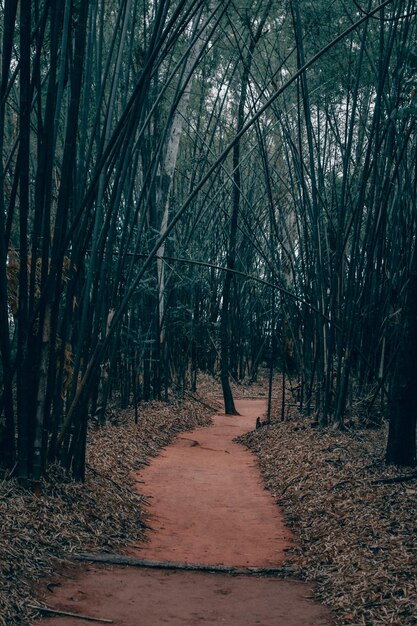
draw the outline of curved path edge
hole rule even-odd
[[[181,435],[137,475],[139,491],[150,497],[149,521],[153,530],[149,534],[149,541],[140,548],[127,548],[122,560],[179,562],[200,568],[212,568],[216,573],[131,567],[127,565],[81,564],[67,573],[65,582],[56,587],[49,584],[41,599],[51,608],[102,619],[117,626],[142,626],[220,624],[231,626],[332,626],[331,612],[312,600],[312,587],[303,583],[272,577],[242,575],[244,570],[260,568],[278,571],[285,558],[285,550],[293,543],[293,538],[283,522],[282,514],[263,485],[255,457],[252,453],[233,441],[235,437],[255,427],[256,418],[265,411],[265,400],[241,400],[236,403],[241,416],[215,415],[212,426]],[[82,626],[84,619],[57,616],[48,618],[44,626]],[[239,576],[221,573],[224,566],[243,570]]]
[[[257,417],[264,414],[266,407],[265,399],[255,400],[236,400],[236,406],[240,416],[214,415],[212,425],[181,435],[148,466],[137,473],[138,488],[151,501],[148,524],[152,527],[147,544],[128,552],[141,558],[209,564],[227,564],[240,567],[272,567],[280,565],[285,559],[285,550],[292,546],[293,537],[285,525],[281,511],[275,504],[271,495],[264,487],[255,456],[241,445],[234,442],[236,437],[254,428]]]

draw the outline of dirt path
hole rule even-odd
[[[241,416],[215,416],[213,426],[199,429],[181,436],[143,471],[137,477],[147,485],[140,484],[138,488],[151,497],[150,542],[142,549],[132,552],[137,556],[149,559],[265,567],[279,565],[285,557],[284,549],[291,545],[291,535],[284,525],[281,514],[267,491],[263,488],[254,456],[241,446],[232,441],[235,437],[254,428],[257,415],[265,413],[265,400],[235,401]]]
[[[292,537],[284,526],[280,512],[263,486],[253,455],[232,441],[236,436],[254,428],[256,417],[265,411],[264,400],[237,400],[240,417],[215,416],[213,426],[182,435],[143,471],[136,477],[142,481],[137,487],[151,499],[149,541],[144,547],[130,548],[128,554],[152,560],[262,567],[276,567],[285,559],[285,549],[291,545]],[[108,566],[84,566],[79,575],[43,598],[47,605],[75,613],[110,619],[117,626],[193,625],[207,623],[234,626],[331,626],[331,617],[325,609],[311,601],[311,588],[301,583],[272,579],[191,572],[148,570]],[[47,626],[78,626],[86,622],[73,618],[48,618]]]

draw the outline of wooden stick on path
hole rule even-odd
[[[92,621],[109,624],[113,624],[113,620],[102,618],[93,617],[60,610],[56,609],[52,609],[48,607],[39,606],[28,604],[27,606],[30,608],[43,613],[50,614],[72,617],[79,619],[88,621]]]
[[[196,571],[200,571],[214,573],[223,573],[239,575],[288,576],[288,568],[281,567],[239,567],[228,565],[192,563],[168,561],[157,561],[137,558],[125,555],[101,553],[97,554],[83,553],[72,555],[75,560],[117,565],[124,565],[138,567],[173,570]]]

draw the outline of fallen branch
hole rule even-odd
[[[112,624],[113,620],[88,616],[60,610],[56,609],[52,609],[48,607],[36,606],[37,605],[28,604],[27,606],[32,609],[47,614],[51,614],[72,617],[83,620],[88,621],[93,621],[103,623]]]
[[[124,565],[136,567],[150,568],[172,570],[199,571],[213,573],[224,573],[236,575],[250,575],[281,576],[288,575],[290,572],[289,568],[281,567],[237,567],[230,565],[191,563],[168,561],[156,561],[138,558],[125,555],[100,553],[102,554],[79,553],[72,556],[76,560],[110,564],[117,565]]]
[[[110,482],[112,484],[124,495],[126,495],[127,488],[121,485],[108,476],[99,472],[93,467],[90,464],[86,463],[85,465],[87,470],[91,471],[94,475],[99,477]]]
[[[237,401],[242,400],[267,400],[267,397],[266,392],[265,394],[259,395],[260,394],[254,395],[249,395],[243,394],[240,396],[236,395],[236,399]],[[221,394],[211,394],[207,397],[214,398],[221,398],[224,396]],[[282,398],[278,396],[272,396],[273,401],[274,400],[278,400]]]
[[[413,472],[412,474],[399,476],[391,478],[374,480],[370,483],[374,485],[381,484],[392,484],[410,481],[416,479],[417,477],[417,472]]]

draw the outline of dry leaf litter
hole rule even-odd
[[[383,461],[386,442],[386,429],[339,431],[312,429],[309,419],[299,417],[284,422],[278,421],[240,438],[258,457],[265,484],[283,510],[288,525],[294,532],[297,544],[289,553],[288,566],[304,579],[316,584],[316,597],[332,609],[336,624],[354,626],[409,626],[417,624],[417,546],[415,538],[417,530],[416,504],[417,478],[411,470],[385,466]],[[403,480],[402,476],[415,476],[410,480]]]
[[[73,553],[84,551],[95,552],[114,551],[130,542],[143,540],[146,523],[146,503],[144,497],[136,493],[133,483],[132,470],[138,469],[150,457],[156,456],[161,447],[166,446],[178,432],[209,424],[214,411],[189,396],[185,401],[153,402],[141,405],[139,411],[139,424],[134,425],[134,410],[114,412],[112,421],[103,428],[92,430],[89,435],[86,481],[83,485],[70,480],[58,466],[51,467],[42,483],[42,497],[37,497],[23,488],[14,480],[0,482],[0,626],[11,626],[27,623],[33,613],[28,607],[34,600],[34,587],[41,578],[49,577],[61,567]]]
[[[250,433],[238,439],[257,455],[265,484],[284,511],[287,523],[296,536],[296,546],[289,551],[286,567],[289,572],[315,584],[316,597],[332,609],[336,624],[346,626],[417,626],[417,560],[415,503],[417,494],[417,479],[384,483],[410,475],[405,469],[385,466],[383,462],[386,439],[386,430],[353,430],[346,432],[312,429],[309,419],[300,417],[292,409],[285,422],[272,419],[271,425]],[[56,570],[61,560],[78,551],[114,551],[119,547],[143,539],[146,522],[145,500],[134,492],[130,473],[170,441],[177,432],[206,424],[214,411],[190,398],[187,402],[170,404],[151,403],[141,408],[139,426],[134,426],[132,410],[119,413],[116,422],[91,434],[86,484],[82,485],[67,480],[59,468],[54,468],[43,484],[43,498],[37,499],[13,482],[0,483],[0,624],[6,626],[25,623],[34,582]],[[220,392],[209,377],[201,377],[198,394],[217,411]],[[235,397],[266,397],[265,383],[261,380],[250,386],[233,385]]]

